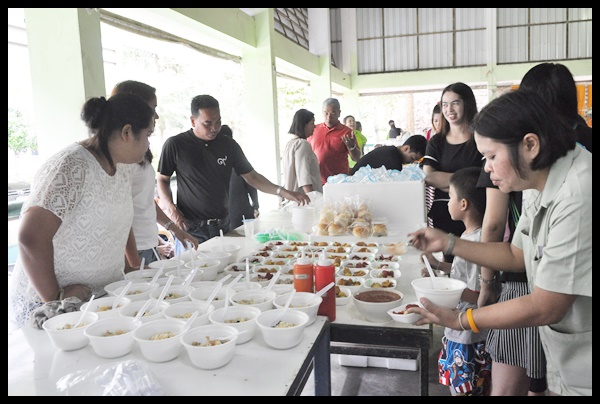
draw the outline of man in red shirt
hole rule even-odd
[[[327,181],[328,177],[339,174],[349,174],[348,154],[355,161],[360,160],[361,154],[352,129],[342,124],[339,120],[341,111],[339,101],[334,98],[327,98],[323,104],[323,110],[324,122],[316,125],[312,136],[307,139],[318,159],[320,168],[321,180],[324,185]]]

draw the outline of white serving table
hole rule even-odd
[[[45,332],[28,326],[11,331],[9,326],[8,341],[8,395],[30,395],[39,396],[64,394],[57,390],[56,383],[61,377],[80,370],[90,370],[100,365],[130,360],[136,360],[147,364],[159,382],[166,395],[180,395],[213,396],[224,395],[263,396],[300,395],[305,384],[314,369],[316,395],[331,395],[329,338],[330,324],[325,317],[319,316],[315,322],[305,330],[304,338],[298,346],[285,350],[277,350],[267,346],[258,329],[252,341],[237,346],[235,355],[231,362],[222,368],[213,370],[203,370],[193,366],[185,350],[175,360],[164,363],[156,363],[145,360],[137,344],[129,355],[114,359],[104,359],[97,356],[90,345],[77,351],[65,352],[58,350],[53,346]],[[250,238],[236,237],[235,231],[230,238],[243,247],[241,252],[250,251],[259,245]],[[215,245],[218,239],[213,239],[201,244],[202,249]]]
[[[336,320],[330,324],[331,353],[353,355],[370,356],[386,358],[417,360],[421,395],[427,396],[429,384],[429,350],[432,346],[433,330],[431,325],[418,326],[399,323],[392,320],[386,323],[375,323],[367,321],[357,310],[351,301],[343,306],[336,306]],[[401,276],[396,287],[404,294],[403,302],[408,303],[417,300],[410,281],[421,276],[422,263],[419,257],[421,252],[410,246],[400,263]],[[259,216],[255,223],[255,230],[258,234],[273,228],[294,233],[290,213],[283,209]],[[361,240],[368,242],[390,243],[407,240],[405,235],[419,227],[413,223],[407,226],[395,228],[387,237],[373,237]],[[322,237],[306,234],[305,240],[352,242],[361,241],[357,237],[349,236]],[[240,257],[260,245],[250,238],[240,237],[234,240],[242,246]],[[229,236],[243,236],[243,226],[229,232]],[[318,369],[314,369],[316,379],[327,376],[317,374]]]

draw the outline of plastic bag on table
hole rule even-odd
[[[67,396],[164,396],[165,393],[159,383],[155,376],[145,364],[134,360],[100,365],[93,369],[81,370],[64,376],[56,382],[58,392],[66,393]]]

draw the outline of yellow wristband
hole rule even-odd
[[[472,315],[473,309],[474,308],[469,308],[466,312],[469,325],[471,329],[474,333],[479,333],[480,331],[476,325],[474,321],[473,314]]]

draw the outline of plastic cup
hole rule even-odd
[[[255,233],[255,219],[244,219],[243,221],[245,238],[246,237],[253,237]]]

